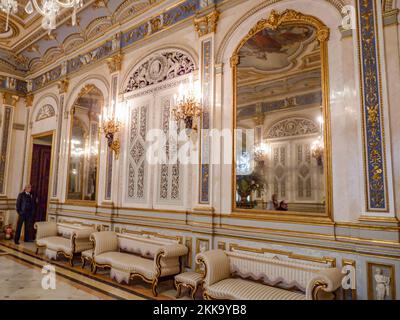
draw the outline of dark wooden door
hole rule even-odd
[[[50,172],[51,158],[51,148],[50,146],[34,144],[33,147],[32,161],[31,178],[30,182],[32,186],[32,193],[36,201],[36,208],[35,212],[30,229],[30,239],[34,239],[34,229],[33,227],[35,222],[45,221],[47,214],[47,208],[49,185]]]

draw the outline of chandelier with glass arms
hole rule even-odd
[[[83,0],[63,0],[65,1],[57,0],[29,0],[25,8],[25,10],[28,14],[32,14],[35,9],[39,14],[43,16],[42,25],[43,28],[50,31],[56,29],[56,20],[62,8],[73,8],[72,21],[72,26],[76,25],[76,18],[77,10],[83,6]],[[9,2],[14,0],[5,0]]]
[[[4,12],[6,15],[7,16],[6,23],[5,31],[8,31],[9,27],[9,17],[11,13],[16,14],[18,11],[18,2],[15,0],[1,0],[0,3],[0,10]]]

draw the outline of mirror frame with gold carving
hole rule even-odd
[[[235,50],[230,60],[233,78],[233,135],[232,176],[232,213],[237,216],[244,212],[248,218],[253,213],[255,218],[262,216],[267,217],[275,217],[278,215],[280,220],[296,220],[296,218],[304,219],[305,218],[324,221],[332,221],[332,178],[331,141],[329,85],[328,54],[328,42],[330,34],[330,30],[324,23],[314,16],[307,15],[297,11],[288,9],[279,14],[276,10],[272,10],[270,15],[267,19],[263,19],[258,22],[241,41]],[[309,25],[315,28],[317,33],[317,39],[320,43],[321,63],[321,84],[323,100],[322,102],[324,123],[324,130],[325,160],[324,171],[326,195],[325,212],[320,213],[311,213],[290,211],[286,212],[280,211],[279,212],[264,210],[245,209],[237,207],[235,198],[237,185],[236,180],[236,142],[235,131],[237,124],[237,67],[240,62],[239,54],[240,50],[247,42],[251,38],[258,33],[265,29],[275,30],[282,26],[288,25]]]
[[[73,112],[74,110],[74,106],[72,106],[69,113],[71,118],[69,120],[70,124],[68,141],[68,150],[67,173],[66,201],[67,204],[76,205],[82,205],[86,204],[88,206],[96,206],[96,204],[99,199],[98,194],[99,196],[99,175],[100,163],[101,141],[101,137],[100,130],[98,131],[99,147],[99,151],[96,162],[97,163],[96,184],[95,200],[73,199],[69,199],[68,197],[70,186],[70,176],[69,172],[70,168],[71,152],[71,143],[73,126],[74,118]],[[75,104],[78,99],[84,96],[94,89],[96,89],[101,92],[95,85],[91,84],[86,84],[82,89],[76,98],[73,104]],[[100,113],[105,103],[104,98],[104,94],[103,96],[103,103],[99,107]]]

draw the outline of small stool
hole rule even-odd
[[[195,272],[187,272],[175,276],[175,285],[177,292],[176,298],[179,298],[181,295],[181,291],[182,287],[185,287],[190,289],[192,299],[195,300],[195,296],[200,285],[202,284],[203,276],[202,274]]]
[[[84,251],[81,254],[82,265],[82,269],[84,269],[87,261],[91,266],[92,268],[92,265],[94,250],[92,249]]]

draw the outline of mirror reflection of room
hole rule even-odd
[[[240,50],[236,78],[236,127],[239,131],[236,136],[236,208],[247,209],[271,211],[285,211],[311,213],[325,213],[324,139],[324,129],[321,57],[320,46],[315,30],[311,25],[283,25],[275,30],[265,29],[251,37]]]
[[[84,89],[84,91],[75,102],[72,108],[72,115],[70,148],[68,190],[68,200],[80,200],[95,201],[97,192],[97,179],[98,167],[99,145],[99,119],[104,101],[102,93],[95,86],[89,86]]]

